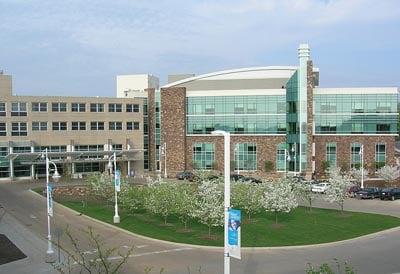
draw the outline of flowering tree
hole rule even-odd
[[[87,187],[90,194],[102,200],[110,201],[114,201],[114,183],[112,179],[113,178],[108,175],[102,174],[96,174],[89,176],[86,178],[85,183]]]
[[[208,226],[209,230],[208,236],[211,237],[211,226],[223,226],[224,222],[224,204],[223,189],[223,185],[215,181],[205,181],[198,187],[198,197],[196,206],[195,215],[199,220],[202,223]]]
[[[175,212],[178,216],[181,221],[184,225],[185,226],[185,230],[187,230],[187,224],[189,220],[195,216],[196,204],[196,195],[195,191],[191,185],[187,184],[181,184],[176,187],[175,192]]]
[[[158,184],[154,184],[148,187],[148,194],[144,204],[145,208],[150,212],[154,214],[159,215],[164,218],[164,224],[167,224],[167,219],[171,214],[175,213],[175,193],[176,185],[172,183],[162,183]]]
[[[293,188],[299,198],[306,203],[307,203],[309,211],[311,212],[312,210],[312,205],[315,198],[315,196],[313,192],[312,191],[312,184],[308,183],[298,183],[294,185],[294,188]]]
[[[385,166],[381,168],[377,171],[377,175],[386,181],[390,184],[392,184],[394,180],[398,177],[398,171],[397,167],[388,165]]]
[[[263,206],[266,211],[273,212],[275,213],[275,223],[278,224],[278,213],[284,212],[289,213],[293,209],[297,207],[298,205],[292,186],[286,178],[282,178],[279,182],[275,183],[270,183],[266,184],[266,185],[262,200]]]
[[[368,174],[368,170],[366,169],[360,170],[362,169],[356,169],[352,168],[350,172],[350,176],[358,182],[362,182],[361,181],[363,177],[364,181],[367,179]]]
[[[146,198],[146,194],[147,188],[142,186],[128,186],[122,185],[121,187],[121,191],[119,195],[119,200],[121,204],[122,207],[126,209],[132,214],[136,211],[144,207],[144,203]]]
[[[343,214],[344,205],[344,201],[348,198],[350,194],[348,190],[351,185],[350,178],[347,174],[342,175],[339,169],[335,168],[330,168],[328,172],[329,172],[329,177],[328,182],[330,183],[330,187],[326,190],[327,200],[331,203],[336,202],[340,207]]]
[[[260,211],[262,208],[263,187],[261,184],[251,183],[236,182],[232,182],[232,194],[231,198],[232,206],[243,210],[247,214],[249,221],[252,215]]]

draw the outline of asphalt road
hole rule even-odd
[[[231,259],[231,273],[304,273],[308,262],[315,264],[325,262],[331,262],[335,257],[341,261],[348,261],[360,273],[382,274],[391,273],[400,273],[400,227],[386,232],[343,242],[309,247],[279,248],[272,248],[263,250],[249,249],[242,251],[242,260]],[[123,253],[127,246],[132,244],[136,247],[133,254],[124,268],[124,273],[145,273],[146,266],[154,269],[149,273],[159,273],[163,267],[165,273],[183,274],[192,273],[223,273],[223,252],[221,248],[215,249],[189,247],[184,245],[164,243],[137,237],[91,220],[83,216],[79,216],[66,209],[56,206],[53,227],[65,228],[68,224],[74,230],[90,226],[105,239],[107,246],[117,246]],[[27,191],[35,185],[31,183],[0,183],[0,202],[6,209],[8,214],[12,215],[16,220],[44,241],[47,234],[45,199]],[[344,207],[348,210],[383,213],[400,217],[400,199],[394,202],[373,200],[369,201],[349,200]],[[92,251],[86,244],[85,239],[79,234],[75,234],[82,244],[89,258]],[[61,237],[61,245],[71,249],[70,242]],[[316,201],[317,206],[332,206],[321,201]],[[31,273],[41,273],[32,268]],[[0,273],[7,273],[2,271],[0,266]],[[42,253],[44,258],[45,248]]]

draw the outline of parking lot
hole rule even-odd
[[[400,217],[400,199],[393,201],[384,200],[384,201],[380,200],[379,198],[375,199],[364,199],[350,198],[345,201],[344,209],[350,211],[362,212],[382,214],[389,215],[397,217]],[[334,203],[330,203],[324,200],[325,196],[324,194],[315,194],[316,198],[313,204],[314,207],[330,208],[335,209],[339,209],[338,205]]]

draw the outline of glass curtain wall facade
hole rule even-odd
[[[300,138],[299,129],[299,117],[298,108],[299,104],[298,99],[298,72],[297,70],[289,80],[286,85],[287,117],[286,115],[287,123],[287,127],[286,142],[288,143],[290,156],[287,167],[289,171],[297,171],[299,166],[298,161],[298,146]]]
[[[314,94],[315,117],[315,134],[396,134],[398,118],[397,111],[397,94],[325,94]]]
[[[215,96],[193,97],[187,97],[187,124],[187,134],[208,134],[215,130],[223,130],[235,134],[250,134],[254,135],[261,134],[286,134],[286,107],[285,96],[271,95],[262,95],[252,96]]]
[[[8,155],[9,149],[8,147],[0,147],[0,178],[6,178],[10,176],[10,172],[9,167],[10,163],[9,160],[8,160],[4,158]]]

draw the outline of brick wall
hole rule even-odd
[[[364,144],[364,167],[373,173],[375,166],[375,143],[386,143],[386,163],[393,166],[395,163],[394,147],[395,143],[395,136],[314,136],[316,151],[316,170],[317,176],[321,176],[323,173],[322,165],[323,161],[326,161],[326,143],[332,142],[336,143],[337,155],[337,166],[347,165],[350,169],[351,143],[360,143]]]
[[[161,89],[161,115],[162,119],[161,128],[161,143],[166,143],[167,165],[167,169],[168,177],[175,177],[176,173],[182,171],[186,170],[185,152],[186,142],[186,88],[182,87],[172,87],[170,88],[165,88]]]
[[[231,136],[231,144],[230,153],[231,161],[234,161],[234,152],[235,144],[248,142],[257,144],[257,172],[247,172],[241,171],[242,174],[254,175],[262,177],[266,175],[264,169],[265,161],[270,161],[273,163],[275,171],[277,144],[285,142],[285,136]],[[222,136],[188,136],[186,139],[186,156],[187,168],[192,171],[193,167],[193,147],[194,143],[214,143],[215,147],[215,156],[216,170],[222,173],[224,168],[224,141]],[[276,174],[273,172],[268,174],[270,176],[280,176],[280,173]]]

